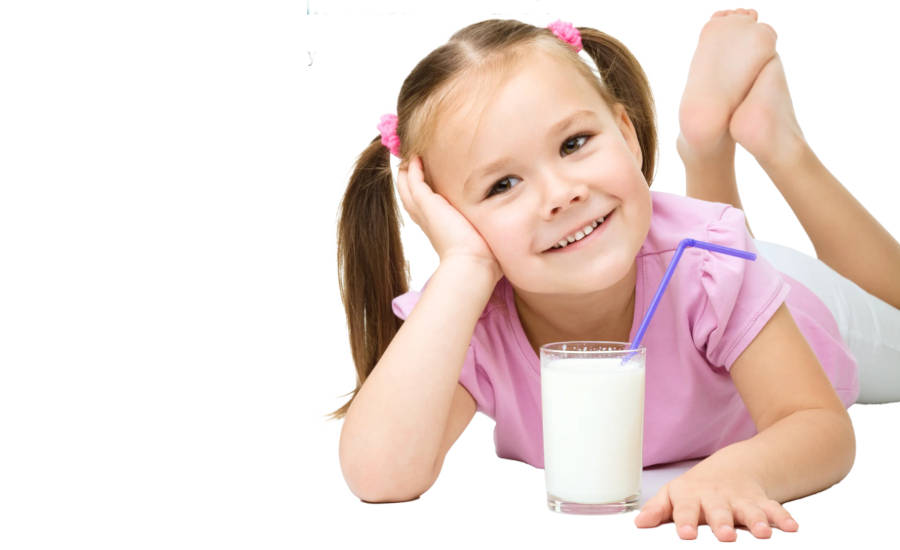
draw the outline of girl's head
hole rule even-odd
[[[583,47],[600,69],[602,84],[571,46],[546,29],[511,20],[488,20],[465,27],[419,62],[403,83],[397,109],[402,168],[414,154],[422,157],[426,181],[460,211],[484,237],[512,285],[532,292],[573,293],[593,291],[612,285],[627,273],[649,227],[650,206],[649,189],[657,149],[652,99],[646,77],[631,53],[614,38],[590,28],[580,28]],[[338,263],[341,288],[358,375],[356,393],[402,323],[392,314],[391,299],[407,291],[408,274],[399,237],[399,219],[388,155],[378,136],[360,156],[343,199],[338,231]],[[556,241],[612,211],[605,234],[580,251],[548,252]],[[353,398],[333,415],[342,417]],[[505,156],[504,164],[481,169]],[[557,124],[577,115],[565,128]]]
[[[515,287],[534,293],[586,293],[610,286],[627,274],[649,228],[650,202],[648,183],[641,172],[642,154],[635,130],[621,103],[608,104],[593,84],[572,66],[567,54],[545,53],[557,49],[558,40],[549,47],[531,47],[528,55],[517,56],[502,78],[470,76],[476,82],[500,80],[497,84],[475,86],[477,91],[456,87],[454,107],[441,109],[422,154],[426,180],[473,224],[488,244],[505,275]],[[604,216],[603,234],[576,251],[567,248],[563,253],[552,248],[556,243]],[[503,158],[508,159],[490,169],[482,169]]]

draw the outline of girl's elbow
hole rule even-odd
[[[856,451],[856,443],[855,432],[850,416],[844,408],[839,411],[832,411],[836,419],[831,425],[833,430],[832,432],[835,443],[835,456],[841,457],[837,462],[835,466],[838,470],[836,473],[837,481],[844,479],[850,472],[855,461]]]
[[[363,496],[357,495],[362,502],[373,504],[406,502],[416,500],[421,496],[421,492],[416,491],[412,493],[396,492],[373,493],[373,496]]]
[[[377,476],[369,476],[355,479],[345,478],[352,493],[362,501],[368,503],[396,503],[417,500],[431,485],[413,484],[409,486],[396,483],[389,483],[384,479]]]
[[[845,410],[846,418],[846,427],[845,442],[847,450],[846,456],[847,456],[844,476],[846,476],[851,470],[855,462],[856,450],[856,444],[855,431],[851,419]]]
[[[404,472],[395,472],[385,468],[379,468],[374,461],[368,462],[356,462],[354,466],[342,460],[342,473],[350,491],[363,502],[372,503],[379,503],[402,502],[415,500],[431,487],[435,479],[425,479],[417,475],[411,475],[407,468]]]

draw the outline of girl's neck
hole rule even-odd
[[[599,340],[629,342],[634,316],[636,284],[636,263],[631,268],[626,276],[612,287],[586,295],[568,296],[533,294],[515,291],[515,303],[522,326],[529,341],[537,355],[541,345],[551,342],[578,340]]]

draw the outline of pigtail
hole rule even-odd
[[[408,290],[409,272],[404,258],[400,234],[401,216],[395,197],[388,150],[376,137],[358,158],[340,206],[337,236],[338,251],[337,256],[339,287],[346,314],[351,351],[357,374],[357,381],[350,400],[337,410],[327,415],[333,419],[343,418],[362,385],[401,326],[402,320],[395,316],[392,309],[392,299]]]
[[[593,58],[601,74],[603,84],[614,100],[622,103],[635,128],[642,153],[642,172],[649,185],[652,181],[658,150],[654,103],[648,79],[637,60],[624,44],[607,34],[589,27],[578,27],[584,51]]]

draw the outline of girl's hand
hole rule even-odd
[[[737,536],[734,525],[738,523],[747,527],[756,538],[770,538],[772,525],[784,531],[796,531],[798,526],[789,513],[776,501],[768,498],[760,484],[750,478],[737,474],[725,476],[703,471],[701,463],[664,486],[654,497],[647,502],[635,519],[636,526],[640,528],[654,527],[672,520],[676,525],[680,539],[696,539],[698,523],[707,523],[719,541],[728,542],[735,541]]]
[[[483,238],[467,219],[442,196],[433,192],[424,180],[424,174],[420,157],[414,155],[407,169],[398,170],[398,185],[400,197],[404,207],[414,222],[422,228],[442,262],[450,258],[461,258],[475,262],[488,268],[498,281],[503,274],[498,262]]]

